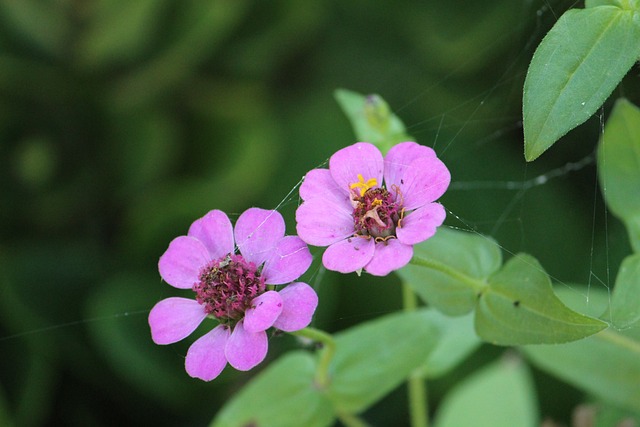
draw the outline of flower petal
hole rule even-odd
[[[305,283],[301,282],[295,282],[283,288],[279,293],[283,302],[283,308],[282,312],[273,325],[276,328],[286,332],[293,332],[307,327],[311,322],[314,313],[318,304],[318,297],[314,289]]]
[[[194,342],[188,350],[185,362],[185,368],[188,374],[192,377],[201,379],[205,381],[210,381],[216,378],[222,371],[227,363],[225,355],[225,347],[230,335],[230,329],[225,325],[220,325],[215,328]]]
[[[253,262],[258,266],[268,259],[277,243],[284,237],[285,229],[285,224],[280,212],[273,210],[267,210],[256,208],[250,208],[240,215],[236,223],[235,230],[235,241],[241,253],[246,260]]]
[[[262,271],[262,275],[265,279],[266,284],[278,285],[288,283],[296,279],[306,272],[313,260],[312,256],[306,244],[298,236],[285,236],[278,244],[270,257],[266,262]]]
[[[185,236],[181,236],[174,239],[160,259],[158,266],[161,277],[169,284],[180,289],[190,289],[198,280],[200,269],[206,265],[210,260],[209,253],[204,245],[198,240],[192,237]]]
[[[272,326],[283,310],[283,302],[279,293],[275,291],[268,291],[263,294],[253,299],[251,307],[245,311],[244,324],[245,331],[252,333],[264,331]]]
[[[307,173],[299,190],[300,197],[305,201],[314,198],[319,198],[329,201],[338,205],[350,206],[350,201],[348,193],[343,191],[336,183],[328,169],[313,169]]]
[[[385,276],[394,270],[404,267],[411,260],[413,253],[413,247],[402,243],[396,239],[391,239],[384,243],[376,243],[375,252],[370,263],[363,268],[369,273],[376,276]]]
[[[230,253],[234,252],[233,230],[231,222],[225,213],[219,210],[212,210],[204,216],[193,223],[189,229],[188,236],[194,237],[201,241],[208,251],[211,260],[219,259]]]
[[[384,177],[387,189],[391,190],[393,185],[400,186],[406,169],[413,161],[419,158],[436,158],[435,152],[432,148],[421,145],[414,142],[403,142],[394,146],[389,150],[384,159]]]
[[[327,269],[344,273],[348,273],[356,271],[362,268],[370,262],[374,253],[375,244],[374,240],[360,237],[352,237],[333,244],[327,248],[323,256],[323,264]]]
[[[242,320],[236,324],[236,325],[225,347],[225,355],[229,363],[236,369],[243,371],[249,370],[257,365],[264,360],[268,347],[268,342],[266,332],[262,331],[253,333],[246,331]]]
[[[401,191],[403,200],[404,207],[409,210],[418,208],[434,201],[444,194],[449,185],[451,177],[449,172],[443,162],[436,158],[419,158],[412,162],[405,170],[403,176],[395,178],[400,178],[400,185],[397,184]]]
[[[181,340],[188,336],[197,328],[207,315],[203,307],[195,300],[177,297],[171,297],[158,302],[150,311],[148,320],[151,330],[152,339],[157,344],[170,344]]]
[[[380,150],[371,143],[360,142],[337,151],[329,160],[330,172],[337,185],[344,193],[349,194],[351,184],[359,182],[358,174],[362,175],[365,182],[372,178],[377,180],[376,188],[382,186],[383,170],[383,158]]]
[[[407,245],[413,245],[428,239],[434,235],[437,229],[443,222],[446,216],[445,208],[440,203],[430,203],[404,216],[401,223],[402,227],[396,228],[396,234],[399,241]]]
[[[299,206],[296,212],[296,229],[299,237],[308,244],[316,246],[326,246],[344,239],[352,235],[355,231],[352,211],[346,206],[342,206],[319,199],[315,198],[304,202]]]

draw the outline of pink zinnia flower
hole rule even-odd
[[[327,269],[345,273],[364,270],[374,275],[383,276],[406,265],[412,257],[414,245],[431,237],[445,219],[445,209],[438,203],[434,203],[446,190],[450,182],[450,174],[447,168],[437,157],[433,149],[411,142],[403,142],[392,147],[384,158],[378,148],[369,143],[360,142],[340,150],[330,158],[329,169],[314,169],[307,174],[300,188],[300,196],[303,201],[296,213],[298,236],[308,244],[316,246],[328,246],[323,256],[323,264]]]
[[[189,375],[208,381],[217,377],[228,363],[238,370],[249,370],[261,362],[266,356],[268,344],[266,330],[271,327],[290,332],[305,328],[310,322],[318,301],[315,291],[305,283],[295,282],[276,292],[266,286],[286,284],[296,279],[306,271],[312,262],[312,257],[305,243],[296,236],[285,236],[285,225],[282,216],[276,211],[251,208],[239,216],[234,229],[228,217],[222,211],[214,210],[192,224],[187,235],[175,238],[159,260],[159,269],[162,279],[178,289],[192,289],[195,293],[195,299],[176,297],[164,299],[154,306],[149,316],[152,338],[156,344],[169,344],[182,340],[193,332],[207,316],[217,319],[220,324],[193,343],[187,352],[185,367]]]

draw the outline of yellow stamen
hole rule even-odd
[[[377,198],[376,198],[372,201],[371,206],[373,208],[383,205],[382,204],[382,200]]]
[[[375,178],[371,178],[366,181],[365,183],[364,178],[361,174],[358,174],[358,182],[350,184],[350,188],[352,189],[359,188],[360,193],[360,197],[364,196],[365,192],[369,189],[374,187],[377,186],[377,179]]]

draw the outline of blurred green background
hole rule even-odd
[[[598,116],[574,131],[533,164],[524,164],[521,122],[521,90],[531,53],[559,15],[576,2],[526,0],[373,2],[369,1],[117,0],[0,0],[0,426],[206,425],[223,403],[255,373],[296,343],[288,335],[271,339],[268,360],[250,374],[228,370],[211,384],[192,379],[183,370],[184,355],[192,338],[163,348],[152,343],[147,324],[148,310],[159,300],[179,293],[160,281],[156,262],[174,237],[185,234],[191,222],[214,208],[228,212],[233,219],[250,206],[279,209],[287,220],[289,233],[295,233],[294,212],[299,202],[296,187],[307,170],[322,166],[334,151],[356,141],[332,94],[339,87],[383,96],[419,143],[433,146],[452,172],[453,185],[442,201],[450,212],[445,224],[494,236],[508,252],[526,251],[536,256],[557,281],[601,286],[613,281],[621,257],[629,251],[625,232],[617,221],[606,214],[596,186],[594,162],[574,172],[570,164],[592,154],[602,127]],[[319,268],[319,249],[312,250],[317,260],[304,278],[316,288],[321,299],[314,326],[335,332],[401,308],[398,279],[343,276]],[[568,423],[572,407],[583,400],[579,392],[535,371],[542,415]],[[375,426],[398,426],[407,422],[405,398],[401,388],[363,416]],[[432,409],[454,383],[504,350],[485,345],[452,375],[431,385]],[[625,81],[618,91],[638,104],[637,88]],[[561,167],[558,177],[536,186],[535,178]]]

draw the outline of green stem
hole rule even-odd
[[[411,375],[408,381],[409,405],[411,421],[411,427],[428,427],[429,422],[428,415],[428,404],[426,386],[425,380],[420,375]]]
[[[331,335],[323,331],[310,327],[290,333],[293,335],[307,338],[313,341],[321,343],[323,347],[320,353],[318,366],[315,380],[317,385],[322,389],[326,388],[328,386],[330,379],[329,370],[330,364],[335,353],[336,347],[335,341]]]
[[[476,279],[458,271],[445,264],[439,262],[432,259],[421,258],[421,257],[414,255],[410,262],[411,264],[424,267],[430,268],[441,272],[467,284],[471,288],[478,293],[482,293],[485,289],[487,285],[484,281]]]
[[[425,380],[419,375],[410,375],[408,382],[409,408],[412,427],[428,427],[428,415],[427,410],[428,404]],[[403,301],[404,311],[408,312],[415,311],[418,305],[418,300],[416,295],[407,283],[403,283]]]

